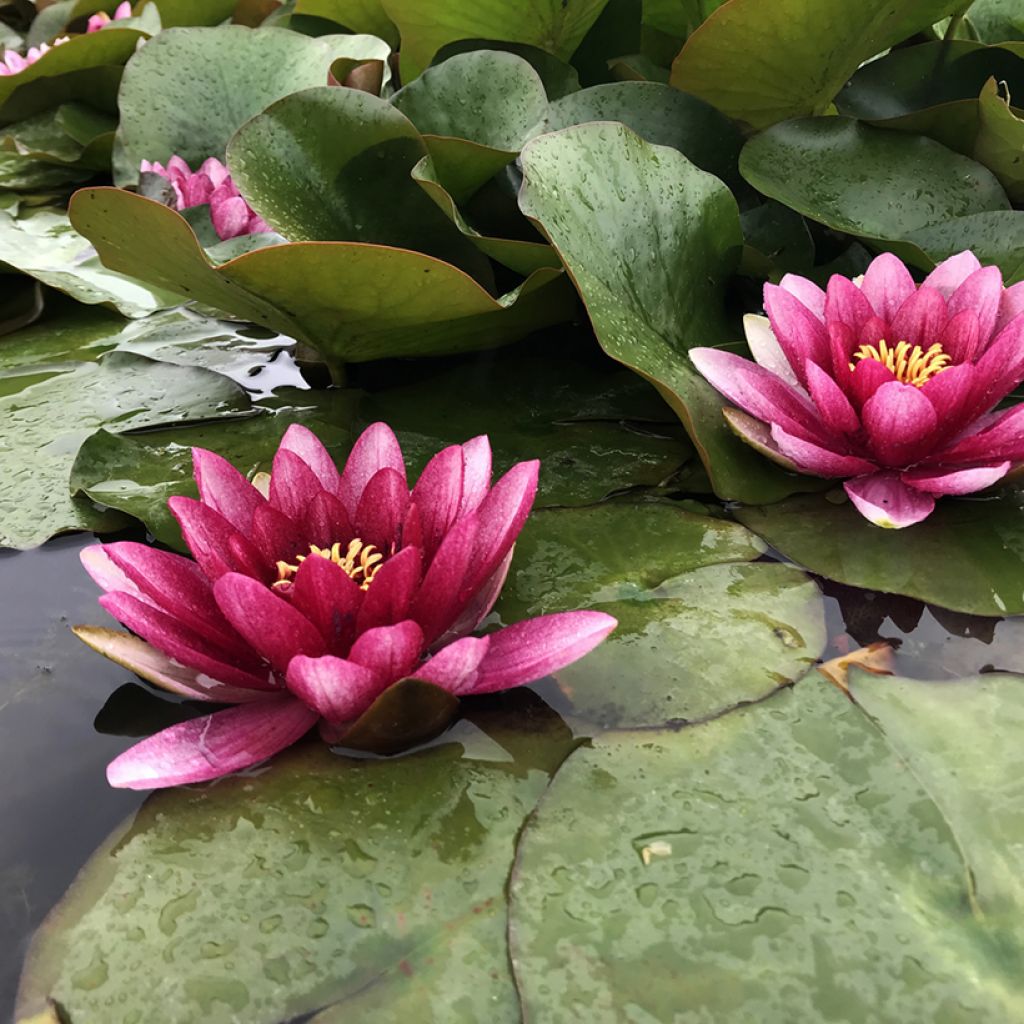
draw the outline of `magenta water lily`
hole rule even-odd
[[[1024,459],[1024,406],[992,411],[1024,378],[1024,282],[1005,289],[998,267],[982,267],[975,256],[967,251],[944,261],[918,286],[901,261],[889,253],[876,257],[859,283],[836,274],[824,290],[802,277],[788,275],[763,290],[768,317],[746,317],[747,341],[756,362],[716,349],[695,349],[691,354],[696,366],[718,391],[738,407],[724,412],[731,427],[744,440],[786,467],[809,475],[845,479],[844,488],[860,513],[879,526],[903,528],[926,519],[942,495],[967,495],[995,484]]]
[[[69,37],[63,36],[56,39],[50,44],[43,43],[36,47],[29,48],[23,56],[12,50],[5,51],[0,58],[0,76],[8,76],[17,74],[36,62],[53,48],[69,41]]]
[[[537,617],[478,637],[470,635],[490,612],[506,577],[514,544],[535,499],[539,463],[519,462],[491,486],[491,450],[485,436],[438,452],[410,491],[400,446],[389,427],[375,423],[358,439],[342,473],[310,430],[292,425],[281,441],[266,488],[259,489],[224,459],[208,450],[193,450],[200,500],[176,496],[169,503],[195,560],[128,541],[88,548],[81,560],[105,593],[100,604],[136,636],[82,626],[75,631],[89,644],[159,686],[190,698],[237,705],[175,726],[141,742],[111,762],[107,777],[114,787],[153,788],[211,779],[267,759],[319,724],[324,739],[336,742],[389,686],[408,677],[431,683],[457,696],[495,692],[530,682],[575,661],[603,640],[617,623],[599,611],[576,611]]]
[[[226,166],[219,160],[211,157],[204,161],[198,170],[193,172],[186,161],[176,155],[171,157],[166,166],[158,162],[142,161],[140,169],[143,173],[154,173],[167,179],[173,188],[178,212],[209,203],[211,220],[218,236],[223,240],[245,235],[271,231],[270,226],[252,210],[235,185]]]
[[[99,12],[89,17],[87,24],[87,32],[92,33],[100,30],[113,21],[123,20],[132,17],[132,7],[129,0],[124,0],[124,2],[120,3],[112,16],[104,12]]]

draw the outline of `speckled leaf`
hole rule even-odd
[[[195,300],[305,341],[333,362],[481,350],[514,341],[538,328],[570,319],[575,309],[574,297],[560,270],[540,269],[514,291],[497,300],[459,269],[426,255],[380,246],[351,243],[300,243],[261,248],[213,268],[183,217],[156,202],[119,189],[91,189],[78,192],[69,207],[73,224],[94,243],[106,267],[143,272],[152,283],[175,288]]]
[[[736,204],[727,187],[696,167],[674,149],[650,145],[623,125],[592,122],[537,138],[526,146],[521,158],[524,174],[519,207],[540,227],[558,251],[585,302],[600,344],[609,355],[653,382],[688,427],[720,497],[750,501],[776,500],[804,486],[795,476],[784,474],[734,438],[721,417],[721,400],[690,365],[685,352],[692,346],[727,342],[739,329],[726,323],[722,312],[725,281],[737,262],[742,241]]]
[[[392,47],[397,48],[399,41],[398,31],[385,12],[382,0],[297,0],[295,7],[295,14],[314,16],[333,21],[356,33],[369,33],[386,40]]]
[[[72,165],[92,170],[109,170],[112,144],[117,122],[116,118],[80,103],[68,103],[0,131],[3,147],[29,158],[59,165]]]
[[[842,116],[790,121],[770,129],[750,140],[741,153],[740,170],[749,183],[766,195],[831,228],[872,240],[899,241],[917,229],[978,212],[1007,210],[1010,206],[1005,193],[989,169],[929,139],[875,128]]]
[[[1024,13],[1021,9],[1017,0],[975,0],[970,9],[970,22],[982,40],[989,43],[995,43],[1007,40],[1024,40]]]
[[[1024,777],[1019,737],[1024,726],[1024,676],[991,674],[968,679],[937,682],[874,676],[857,670],[851,674],[851,691],[857,703],[871,716],[898,757],[905,763],[947,819],[963,852],[971,882],[971,905],[981,915],[1011,927],[1024,902]]]
[[[1014,203],[1024,203],[1024,123],[1019,110],[1015,112],[1007,98],[1013,95],[1004,83],[997,84],[994,79],[988,79],[978,98],[980,129],[974,145],[973,157],[992,170]],[[1024,70],[1024,60],[1020,65]],[[1024,85],[1024,73],[1021,78]]]
[[[580,663],[556,673],[557,682],[572,700],[574,712],[603,726],[636,727],[709,718],[737,704],[757,700],[804,675],[825,647],[823,604],[817,587],[803,572],[780,564],[743,564],[761,552],[755,537],[733,523],[683,512],[671,505],[613,505],[582,509],[541,511],[532,516],[519,540],[510,575],[496,611],[507,621],[582,607],[599,609],[615,616],[620,624],[612,636]]]
[[[732,0],[717,9],[689,39],[672,66],[671,85],[706,100],[727,115],[759,128],[800,115],[822,114],[860,63],[964,7],[962,0],[862,0],[854,5],[845,0]]]
[[[510,942],[513,967],[526,1018],[614,1022],[626,1006],[634,1020],[698,1019],[714,1024],[744,1021],[832,1021],[843,1024],[875,1024],[882,1006],[887,1020],[1011,1024],[1024,1014],[1017,964],[1024,950],[1015,924],[1020,910],[1003,905],[990,919],[971,915],[969,882],[955,836],[925,789],[898,763],[877,730],[836,688],[811,679],[760,704],[676,733],[610,733],[575,751],[547,791],[521,839],[510,895]]]
[[[0,419],[4,424],[6,442],[0,450],[0,546],[30,548],[65,530],[111,528],[109,515],[97,521],[91,503],[71,497],[67,481],[79,444],[102,424],[120,430],[207,417],[249,406],[244,392],[228,379],[210,371],[157,362],[134,354],[114,352],[95,363],[85,363],[63,373],[43,372],[0,378]]]
[[[150,799],[126,832],[121,830],[93,859],[36,938],[22,983],[18,1013],[28,1017],[51,994],[81,1024],[121,1024],[146,1018],[158,1000],[165,1023],[270,1024],[341,1000],[358,1007],[373,985],[389,987],[399,999],[420,986],[417,972],[428,954],[440,972],[462,978],[462,990],[431,991],[418,1006],[421,1013],[432,1006],[452,1024],[474,1024],[479,1006],[498,1024],[519,1020],[503,944],[504,890],[519,827],[573,742],[557,721],[524,722],[520,729],[501,728],[480,717],[490,736],[464,724],[442,745],[397,759],[355,760],[334,755],[320,744],[308,744],[276,758],[265,771],[208,786],[168,791]],[[140,971],[143,962],[160,963],[160,971]]]
[[[387,14],[397,26],[402,37],[401,58],[403,82],[411,82],[429,64],[436,53],[446,44],[463,39],[499,40],[534,45],[563,60],[569,59],[600,14],[608,0],[529,0],[525,3],[510,4],[503,0],[382,0]]]
[[[427,154],[426,146],[413,124],[385,100],[355,89],[323,86],[288,95],[248,121],[235,135],[228,150],[228,164],[237,185],[256,210],[282,235],[292,241],[350,241],[392,246],[426,253],[458,266],[486,284],[493,281],[488,261],[445,217],[409,176],[414,165]]]
[[[181,295],[162,288],[155,288],[133,277],[108,269],[102,265],[88,241],[75,231],[64,212],[51,208],[39,208],[15,217],[0,210],[0,261],[85,304],[109,304],[128,317],[139,317],[182,303]]]
[[[849,502],[834,503],[822,496],[798,496],[776,505],[737,509],[737,517],[788,558],[818,574],[849,585],[914,597],[943,607],[972,614],[996,616],[1024,614],[1024,520],[1021,495],[1013,490],[991,500],[942,499],[926,521],[904,530],[883,530],[868,523]]]
[[[925,253],[932,262],[937,263],[968,248],[985,264],[994,264],[1000,267],[1006,286],[1024,279],[1024,210],[986,212],[953,218],[915,230],[907,235],[907,239]]]

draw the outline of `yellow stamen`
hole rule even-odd
[[[952,358],[944,352],[940,344],[934,343],[926,351],[919,345],[912,346],[906,341],[900,341],[894,347],[882,338],[877,345],[862,344],[852,357],[856,360],[871,359],[880,363],[888,368],[900,382],[920,387],[937,374],[948,368]],[[855,370],[855,364],[851,362],[850,369]]]
[[[344,570],[348,576],[358,583],[363,591],[367,590],[381,567],[384,556],[372,545],[365,545],[361,539],[356,538],[349,542],[346,552],[342,555],[340,542],[336,542],[329,548],[321,548],[310,544],[310,555],[297,555],[295,561],[297,565],[282,561],[277,561],[278,580],[272,585],[279,588],[290,584],[300,565],[307,557],[316,556],[332,562]]]

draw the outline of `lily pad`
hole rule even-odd
[[[575,0],[571,4],[558,0],[537,0],[531,4],[528,17],[521,7],[499,0],[382,0],[387,14],[399,29],[402,41],[401,54],[402,80],[409,83],[419,75],[443,46],[461,39],[497,40],[533,45],[565,61],[570,58],[609,0]]]
[[[439,64],[458,54],[486,50],[500,51],[517,55],[529,63],[540,77],[549,100],[553,101],[580,89],[578,73],[573,66],[536,46],[493,39],[460,39],[445,45],[434,56],[432,64]]]
[[[573,742],[558,721],[543,720],[488,728],[489,736],[465,724],[445,744],[397,759],[356,760],[332,754],[320,744],[303,746],[278,757],[260,775],[229,778],[214,786],[169,791],[150,798],[130,826],[98,852],[36,938],[22,982],[18,1019],[32,1015],[50,995],[78,1020],[118,1024],[147,1015],[158,1000],[167,1021],[269,1024],[342,1000],[362,1001],[370,986],[417,987],[412,968],[429,955],[447,977],[467,961],[481,970],[461,973],[462,989],[431,993],[424,1005],[445,1006],[444,1019],[473,1021],[472,1008],[485,1005],[488,1020],[515,1022],[518,1006],[503,949],[504,891],[517,831]],[[139,972],[140,957],[161,964],[159,972]]]
[[[398,31],[385,12],[383,3],[379,0],[297,0],[295,7],[295,14],[319,17],[336,22],[355,33],[366,33],[374,35],[384,40],[392,47],[397,49],[399,42]]]
[[[823,114],[860,63],[964,7],[962,0],[865,0],[853,5],[844,0],[733,0],[717,9],[687,41],[672,67],[671,85],[707,101],[727,115],[759,129],[801,115]]]
[[[102,425],[121,430],[204,418],[248,408],[249,402],[242,389],[221,375],[209,371],[157,362],[134,354],[112,352],[97,363],[83,363],[64,373],[38,373],[0,379],[0,418],[5,424],[7,441],[0,451],[0,547],[31,548],[58,533],[76,529],[110,529],[111,523],[123,521],[104,513],[98,516],[90,502],[71,497],[67,480],[79,446],[88,435]]]
[[[393,246],[425,253],[458,266],[487,284],[491,278],[490,265],[481,253],[463,237],[410,178],[411,168],[426,155],[427,148],[413,124],[388,102],[359,90],[324,86],[288,95],[248,121],[233,138],[227,157],[233,178],[252,205],[275,229],[292,241],[351,241]]]
[[[774,505],[736,509],[737,517],[788,558],[821,576],[854,586],[912,597],[956,611],[991,616],[1024,614],[1024,520],[1021,495],[1013,490],[991,499],[943,499],[925,522],[903,530],[885,530],[869,524],[848,501],[837,505],[823,496],[799,496]]]
[[[982,40],[989,43],[996,43],[1006,40],[1024,40],[1024,14],[1015,0],[975,0],[970,9],[970,22]]]
[[[690,365],[686,353],[691,346],[728,342],[739,330],[725,321],[722,310],[726,279],[737,264],[742,242],[737,206],[730,192],[718,179],[700,170],[674,149],[650,145],[623,125],[591,122],[534,139],[522,152],[524,180],[519,202],[524,213],[538,225],[558,251],[584,301],[603,351],[652,382],[688,427],[719,497],[753,501],[775,500],[805,486],[796,476],[783,473],[752,453],[724,425],[721,399]]]
[[[496,611],[507,620],[583,607],[606,611],[620,621],[611,637],[584,660],[555,674],[578,715],[607,727],[634,727],[703,720],[738,704],[758,700],[805,675],[825,646],[823,603],[817,586],[802,572],[780,564],[745,564],[763,550],[752,534],[730,522],[684,512],[671,505],[613,505],[535,512],[519,540],[510,575]]]
[[[182,301],[182,295],[160,288],[154,288],[131,276],[113,271],[103,266],[89,242],[75,231],[64,212],[48,207],[28,211],[16,217],[0,210],[0,261],[50,287],[55,288],[86,304],[109,304],[127,317],[143,317],[157,310],[179,305]]]
[[[1014,210],[979,213],[950,219],[918,229],[908,234],[907,239],[925,253],[931,261],[937,263],[968,248],[983,262],[1000,266],[1006,286],[1024,279],[1024,211]]]
[[[75,194],[69,210],[73,225],[94,243],[105,265],[113,269],[144,271],[151,282],[174,289],[209,306],[258,323],[312,345],[331,363],[354,362],[391,357],[476,351],[514,341],[538,328],[570,319],[576,306],[560,270],[540,269],[513,292],[495,300],[477,282],[453,266],[423,254],[381,246],[353,243],[299,243],[262,248],[213,268],[183,217],[158,203],[119,189],[88,189]]]
[[[1015,927],[1020,904],[1006,906],[992,919],[971,914],[970,884],[956,836],[925,788],[894,758],[885,740],[848,699],[831,685],[809,681],[770,700],[675,734],[646,731],[607,734],[572,753],[523,831],[510,892],[510,949],[525,1017],[611,1020],[625,1006],[636,1020],[700,1019],[713,1022],[818,1020],[874,1024],[882,1006],[888,1019],[966,1024],[979,1020],[1010,1024],[1024,1013],[1017,964],[1024,949]],[[990,839],[1013,857],[1004,834]]]
[[[144,159],[165,162],[176,153],[195,167],[208,157],[223,157],[229,140],[241,125],[275,101],[291,93],[328,83],[328,72],[337,57],[352,56],[343,37],[310,38],[295,32],[273,28],[248,29],[242,25],[167,29],[135,56],[126,70],[119,100],[121,118],[119,137],[123,153],[119,156],[116,181],[121,184],[137,181],[139,163]]]
[[[87,180],[94,176],[92,171],[38,160],[12,152],[0,152],[0,195],[6,190],[24,191],[29,190],[52,190],[70,192],[70,186]]]
[[[89,170],[109,170],[111,151],[117,120],[111,115],[103,113],[81,103],[69,103],[0,131],[4,147],[28,158],[58,165],[72,165]]]

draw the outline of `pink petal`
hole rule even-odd
[[[844,392],[827,372],[809,360],[805,365],[805,374],[811,396],[825,424],[833,431],[840,434],[849,434],[858,431],[861,425],[859,417]]]
[[[823,319],[826,301],[826,293],[815,283],[801,276],[793,274],[785,274],[779,282],[779,287],[788,292],[798,300],[819,319]]]
[[[327,652],[324,639],[312,623],[286,600],[278,596],[269,588],[247,576],[230,572],[219,578],[214,585],[214,596],[225,617],[261,656],[277,671],[283,675],[292,657],[302,653],[315,658]]]
[[[462,498],[459,510],[459,517],[470,514],[476,510],[490,489],[492,470],[492,455],[488,437],[478,435],[462,445],[463,464],[462,485]]]
[[[928,454],[935,441],[938,419],[933,405],[918,387],[898,382],[891,382],[882,385],[863,406],[862,417],[869,447],[882,466],[897,467],[912,465]]]
[[[355,533],[349,515],[340,500],[334,494],[322,490],[308,506],[304,526],[309,542],[321,547],[329,547],[336,542],[344,542],[355,537]]]
[[[161,652],[188,668],[192,668],[221,683],[250,689],[275,690],[276,684],[254,656],[238,657],[234,651],[227,651],[207,640],[167,613],[124,593],[114,592],[100,597],[100,603],[110,614]]]
[[[368,481],[358,504],[354,523],[357,535],[366,543],[386,552],[397,546],[398,535],[409,505],[409,494],[404,473],[400,473],[389,467],[380,470]]]
[[[919,345],[926,349],[939,337],[949,318],[949,310],[945,299],[937,290],[922,286],[902,304],[892,321],[889,340],[892,345],[905,340],[912,346]]]
[[[366,711],[376,698],[389,684],[367,668],[347,660],[328,655],[318,658],[296,656],[289,665],[287,683],[289,690],[333,725],[353,720]]]
[[[226,685],[194,669],[181,665],[139,637],[101,627],[77,626],[72,628],[74,633],[92,649],[163,690],[194,700],[228,703],[245,703],[267,699],[267,690]]]
[[[409,617],[412,601],[421,581],[423,566],[423,555],[418,547],[406,547],[386,560],[375,576],[371,585],[364,595],[359,609],[356,630],[360,634],[375,627],[394,624]]]
[[[180,180],[187,180],[193,173],[189,165],[184,159],[177,155],[173,155],[168,161],[166,169],[171,176]]]
[[[213,580],[227,572],[244,571],[243,566],[250,568],[260,562],[258,550],[221,515],[203,502],[180,496],[168,498],[168,507],[179,523],[185,541],[206,576]]]
[[[268,504],[256,511],[254,517],[251,538],[254,545],[258,548],[266,566],[275,566],[278,561],[293,563],[298,555],[309,554],[309,543],[306,534],[298,523]],[[277,578],[276,570],[272,573],[262,574],[255,578],[260,578],[265,582],[274,582]]]
[[[771,329],[770,321],[765,317],[746,313],[743,318],[744,332],[749,349],[756,363],[793,387],[799,387],[799,381],[788,360]]]
[[[722,412],[727,424],[734,434],[757,451],[792,472],[801,472],[800,468],[790,459],[780,452],[771,435],[771,426],[760,421],[737,409],[729,408]]]
[[[984,347],[980,344],[982,336],[978,318],[974,311],[969,309],[962,309],[951,317],[937,340],[953,364],[967,363],[972,362],[983,348],[987,347],[989,339],[986,334]]]
[[[798,377],[802,375],[804,363],[809,359],[820,365],[827,365],[830,357],[829,339],[822,321],[787,290],[767,283],[764,287],[764,301],[774,334]]]
[[[771,436],[777,447],[787,458],[791,459],[802,472],[827,478],[842,478],[875,472],[878,468],[874,463],[856,456],[834,452],[788,434],[775,424],[771,429]]]
[[[825,320],[845,322],[855,333],[859,333],[862,326],[875,315],[875,311],[865,295],[852,281],[840,275],[833,275],[828,283],[825,311]]]
[[[409,675],[420,662],[424,648],[424,635],[418,624],[410,619],[392,625],[373,628],[360,635],[353,645],[349,654],[350,660],[369,669],[387,685]]]
[[[214,189],[219,188],[229,177],[229,173],[227,167],[219,160],[211,156],[205,160],[200,167],[197,173],[201,173],[207,177]]]
[[[864,322],[856,336],[856,347],[858,348],[863,345],[877,346],[880,341],[889,337],[891,333],[888,321],[877,316],[873,316]]]
[[[949,299],[948,305],[950,316],[966,309],[972,311],[978,319],[980,335],[983,347],[992,336],[998,315],[1003,292],[1002,274],[998,266],[989,266],[976,271],[972,274],[960,285]]]
[[[490,636],[481,637],[465,637],[445,646],[416,670],[414,677],[435,684],[456,695],[471,692],[478,678],[480,665],[490,646]]]
[[[341,478],[334,461],[323,444],[311,430],[299,424],[292,424],[285,433],[278,448],[294,453],[310,468],[319,481],[322,488],[335,495],[339,492]]]
[[[965,251],[948,258],[939,264],[926,278],[923,285],[936,290],[947,298],[973,273],[981,268],[981,264],[971,251]]]
[[[247,233],[250,211],[244,199],[239,196],[219,199],[214,196],[210,200],[210,211],[212,223],[217,234],[222,240],[227,240]]]
[[[844,485],[845,490],[859,512],[873,524],[886,528],[903,528],[924,520],[934,509],[935,501],[933,497],[904,484],[897,473],[878,473],[846,481]]]
[[[889,253],[883,253],[875,258],[866,270],[861,287],[864,294],[879,317],[886,322],[891,321],[902,304],[916,289],[916,285],[911,274],[901,260]]]
[[[104,544],[96,544],[82,550],[79,555],[81,563],[95,583],[105,592],[125,592],[145,602],[152,603],[135,584],[109,557]]]
[[[1004,477],[1012,465],[1011,461],[1003,461],[988,465],[976,466],[964,469],[918,469],[901,474],[902,481],[917,490],[936,495],[965,495],[990,487]]]
[[[316,628],[326,642],[328,651],[346,653],[356,630],[356,616],[366,595],[341,567],[322,557],[312,556],[306,558],[299,566],[290,595],[293,604]]]
[[[479,526],[479,512],[460,520],[445,536],[438,550],[426,571],[421,586],[412,603],[411,617],[419,623],[429,644],[445,633],[467,602],[470,595],[462,599],[463,582],[470,568]]]
[[[463,491],[464,453],[461,446],[456,445],[443,449],[430,459],[420,476],[412,492],[411,502],[419,508],[423,546],[428,558],[433,555],[445,534],[460,514]]]
[[[463,677],[459,694],[478,694],[494,692],[529,683],[557,671],[578,660],[603,641],[617,625],[617,620],[606,614],[594,611],[573,611],[542,616],[514,624],[487,636],[488,647],[473,677]],[[421,673],[430,671],[429,660],[417,674],[417,678],[426,678]]]
[[[970,399],[975,390],[976,369],[970,362],[949,367],[926,382],[920,390],[931,403],[936,412],[938,422],[936,447],[940,441],[954,436],[960,432],[974,412],[974,406]]]
[[[777,422],[790,433],[820,443],[827,438],[829,433],[814,405],[805,397],[773,374],[754,363],[736,355],[719,349],[695,348],[690,351],[691,360],[700,373],[726,398],[751,415],[766,422]],[[802,364],[797,372],[803,374]]]
[[[251,528],[253,514],[257,508],[265,504],[265,500],[246,478],[228,461],[215,453],[195,447],[192,451],[195,477],[202,501],[221,515],[242,534],[248,533]]]
[[[1009,323],[992,342],[975,365],[975,384],[970,400],[978,413],[988,411],[1024,380],[1024,313]]]
[[[270,492],[270,504],[298,523],[302,523],[306,519],[310,505],[323,488],[317,476],[302,458],[291,450],[280,447],[274,456],[271,473]]]
[[[515,550],[514,545],[494,572],[476,592],[471,600],[448,627],[445,632],[434,644],[434,648],[465,636],[475,630],[490,613],[499,596],[508,574]]]
[[[385,423],[374,423],[363,432],[353,447],[342,474],[338,495],[350,518],[354,518],[363,491],[370,479],[382,468],[391,468],[405,477],[405,468],[400,446],[392,430]]]
[[[883,364],[873,359],[865,358],[856,361],[854,370],[850,376],[848,393],[857,405],[862,407],[883,385],[897,381],[895,375]]]
[[[1013,319],[1024,312],[1024,280],[1005,289],[1002,296],[995,331],[999,332]]]
[[[1014,462],[1024,460],[1024,404],[1019,404],[997,415],[993,423],[963,438],[949,449],[936,455],[935,460],[938,464],[986,461],[1009,459]]]
[[[136,789],[150,789],[210,780],[247,768],[274,755],[300,739],[316,723],[317,715],[297,699],[276,698],[225,710],[175,725],[137,744],[118,757],[107,768],[107,779],[112,787]]]

